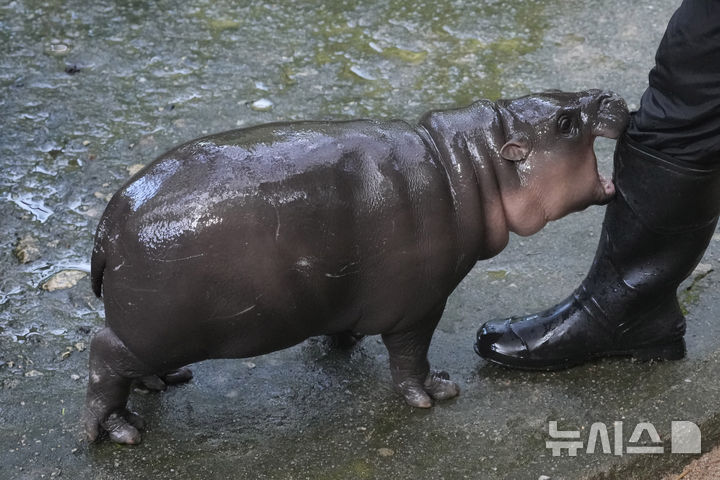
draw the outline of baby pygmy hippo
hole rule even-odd
[[[460,393],[446,373],[431,371],[426,352],[449,295],[478,260],[490,258],[507,246],[509,232],[530,236],[552,220],[594,204],[604,204],[614,195],[614,184],[599,175],[592,142],[596,136],[617,138],[629,122],[626,103],[614,93],[591,89],[576,93],[545,93],[494,102],[482,100],[462,109],[426,113],[417,125],[396,121],[297,122],[268,124],[202,137],[169,150],[130,179],[111,199],[99,223],[91,262],[93,291],[104,298],[107,325],[92,340],[85,417],[86,432],[92,441],[105,429],[114,442],[132,444],[140,442],[141,418],[125,409],[132,380],[144,378],[167,383],[189,379],[190,372],[182,366],[205,359],[251,357],[292,346],[311,336],[337,333],[381,334],[389,353],[392,382],[409,405],[422,408]]]

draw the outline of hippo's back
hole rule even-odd
[[[371,321],[381,313],[373,310],[383,299],[374,299],[371,290],[396,295],[401,309],[405,293],[397,291],[429,275],[425,259],[430,253],[424,230],[443,228],[432,222],[448,222],[450,199],[443,199],[446,187],[443,176],[420,137],[405,122],[357,122],[272,124],[205,137],[172,149],[136,175],[112,199],[101,221],[97,241],[104,257],[104,290],[107,323],[127,345],[143,344],[146,335],[195,338],[197,358],[208,358],[202,351],[212,343],[213,356],[237,356],[238,349],[252,355],[294,344],[309,336],[357,327],[358,318],[365,317],[368,331],[377,330]],[[235,340],[225,349],[216,346],[233,331],[262,331],[271,320],[283,334],[268,345],[254,338],[246,347]]]

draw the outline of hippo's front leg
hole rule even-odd
[[[431,371],[427,355],[434,330],[442,314],[445,305],[444,301],[439,307],[435,309],[419,322],[414,329],[398,333],[383,334],[382,339],[389,352],[391,374],[396,389],[404,396],[407,403],[412,406],[422,408],[428,408],[432,406],[432,399],[441,400],[452,398],[460,394],[458,385],[449,380],[449,375],[445,372]]]

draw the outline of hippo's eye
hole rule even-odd
[[[569,116],[564,114],[558,117],[557,126],[560,133],[566,135],[570,135],[573,131],[573,127],[574,127],[572,118]]]

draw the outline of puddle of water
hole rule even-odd
[[[9,196],[7,199],[21,209],[30,213],[34,219],[43,223],[54,213],[49,207],[45,206],[44,202],[40,200],[36,200],[32,194],[22,194],[15,197]]]

